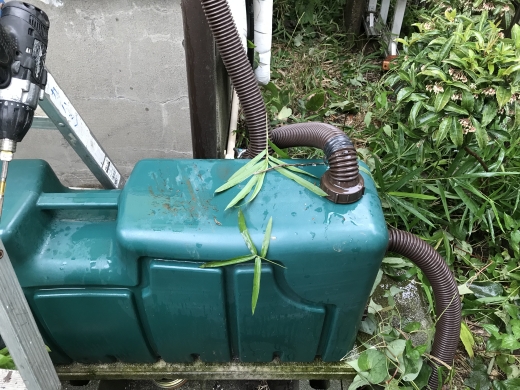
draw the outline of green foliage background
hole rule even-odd
[[[403,30],[408,33],[400,39],[400,55],[388,73],[374,77],[374,58],[379,56],[361,54],[368,44],[361,42],[353,48],[341,33],[338,2],[329,1],[304,3],[309,7],[302,18],[302,0],[278,1],[278,36],[281,44],[275,52],[273,82],[264,90],[272,125],[288,122],[320,120],[341,126],[356,141],[359,155],[369,166],[377,186],[388,224],[414,233],[426,240],[440,252],[454,271],[463,301],[463,331],[461,338],[466,357],[459,357],[451,374],[450,388],[493,389],[520,388],[520,62],[520,27],[511,24],[515,4],[509,1],[432,1],[410,2]],[[388,388],[418,388],[418,383],[404,381],[405,371],[390,378],[399,362],[388,356],[388,344],[402,339],[402,335],[393,334],[388,324],[369,325],[366,319],[361,328],[379,334],[379,351],[386,356],[385,363],[373,352],[365,353],[357,384],[378,383]],[[385,273],[394,278],[409,278],[416,275],[421,282],[431,307],[434,303],[428,282],[416,268],[397,261],[388,261],[382,266]],[[296,156],[316,157],[316,153],[301,148],[290,151]],[[386,377],[378,382],[367,378],[374,367]],[[291,64],[302,62],[312,69],[291,73]],[[325,67],[328,62],[336,64],[334,71]],[[375,344],[364,344],[368,351]],[[378,311],[370,318],[377,319]]]

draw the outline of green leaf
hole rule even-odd
[[[425,70],[420,72],[419,75],[423,75],[430,76],[441,79],[443,81],[447,81],[447,78],[445,73],[443,72],[438,68],[434,69],[425,69]]]
[[[452,118],[450,117],[444,117],[439,126],[439,129],[436,134],[436,139],[435,141],[437,149],[441,145],[444,140],[449,132],[452,125],[453,125]]]
[[[466,283],[464,283],[460,285],[459,284],[458,289],[459,295],[472,294],[473,294],[473,291],[468,287]]]
[[[292,114],[292,109],[285,106],[279,111],[278,116],[277,115],[278,120],[285,120],[291,116]]]
[[[481,150],[485,150],[487,146],[489,139],[488,135],[484,127],[482,127],[478,121],[474,118],[472,116],[471,121],[474,128],[475,126],[475,134],[478,145]]]
[[[237,171],[228,179],[226,183],[215,190],[216,193],[221,192],[234,186],[238,184],[253,174],[257,171],[262,169],[262,165],[257,165],[261,159],[265,156],[266,150],[263,150],[260,154],[256,156],[245,165]],[[264,164],[261,161],[260,164]]]
[[[12,356],[0,354],[0,369],[8,369],[8,370],[12,369],[16,369],[16,367],[12,358],[10,357]]]
[[[512,27],[511,32],[511,36],[515,44],[516,49],[520,49],[520,26],[517,24],[516,24]]]
[[[355,376],[351,384],[349,385],[348,390],[355,390],[368,385],[369,387],[370,383],[364,377],[358,374],[358,375]]]
[[[248,182],[244,187],[230,202],[225,209],[226,210],[232,207],[238,203],[240,201],[247,196],[253,187],[257,182],[259,178],[259,176],[258,175],[254,175]]]
[[[238,224],[240,232],[247,246],[251,252],[252,254],[257,255],[257,250],[252,240],[248,230],[246,224],[245,218],[243,212],[239,208],[238,215]]]
[[[308,172],[294,166],[287,165],[282,161],[272,156],[269,156],[269,160],[279,165],[284,166],[282,167],[298,173],[303,174],[304,174],[311,177],[316,178],[316,176]]]
[[[436,185],[439,191],[439,193],[447,221],[450,222],[451,220],[450,213],[448,208],[446,196],[445,191],[443,186],[439,180],[436,180]]]
[[[456,36],[452,35],[441,48],[438,54],[437,61],[438,63],[443,60],[447,57],[453,45],[455,38],[455,37]]]
[[[491,75],[493,74],[495,69],[495,65],[492,63],[488,63],[488,70]]]
[[[309,111],[317,111],[324,105],[325,101],[325,91],[319,91],[311,96],[307,102],[306,101],[305,108]]]
[[[475,99],[472,93],[467,91],[462,91],[462,99],[461,104],[463,108],[469,112],[473,112],[474,107]]]
[[[242,167],[240,170],[235,173],[234,177],[230,178],[227,182],[215,190],[215,193],[223,192],[224,191],[235,186],[254,174],[256,171],[263,170],[266,162],[262,161],[246,168],[246,166]]]
[[[471,332],[465,322],[461,322],[460,338],[470,358],[474,357],[473,347],[475,343],[475,341]]]
[[[421,126],[434,122],[438,121],[439,117],[440,117],[439,114],[431,112],[427,112],[417,118],[417,126]]]
[[[517,389],[520,388],[520,378],[513,378],[515,379],[510,379],[501,381],[497,381],[497,380],[493,381],[493,389],[496,390],[509,390],[517,388]]]
[[[409,120],[409,122],[412,127],[415,127],[416,125],[416,119],[419,112],[422,107],[422,103],[420,101],[413,104],[411,111],[410,109]],[[387,127],[390,128],[390,126]]]
[[[515,350],[520,348],[520,339],[519,341],[515,335],[513,335],[507,334],[502,337],[501,348],[505,350]]]
[[[358,359],[358,364],[361,371],[367,372],[366,378],[370,383],[377,384],[385,380],[388,376],[387,365],[386,360],[386,356],[379,351],[374,349],[368,349],[361,353]]]
[[[399,200],[397,197],[393,197],[393,200],[404,208],[409,212],[414,215],[418,218],[432,227],[435,227],[433,223],[429,220],[421,213],[414,207],[407,202]]]
[[[507,76],[513,73],[520,71],[520,64],[516,64],[509,67],[505,70],[502,72],[502,76]]]
[[[207,262],[201,265],[200,268],[213,268],[220,267],[237,264],[249,261],[254,259],[256,255],[247,255],[245,256],[241,256],[233,258],[228,260]]]
[[[450,102],[445,106],[445,110],[449,112],[451,112],[462,115],[469,115],[468,111],[464,109],[458,105],[452,102]]]
[[[406,340],[406,347],[405,352],[403,355],[406,369],[404,375],[400,378],[405,381],[412,381],[416,379],[420,372],[423,364],[423,360],[421,358],[422,353],[424,353],[424,346],[419,346],[414,348],[410,340]]]
[[[247,203],[251,202],[257,196],[261,189],[262,188],[266,173],[267,172],[263,172],[259,174],[258,173],[258,177],[255,188],[251,195],[247,201]]]
[[[508,103],[511,98],[512,94],[510,89],[507,89],[503,87],[498,87],[496,91],[496,96],[499,106],[499,107],[503,107],[504,105]]]
[[[462,126],[456,117],[451,117],[452,125],[451,123],[450,132],[450,138],[454,145],[458,146],[458,147],[462,145],[463,143],[463,131]]]
[[[277,146],[270,140],[268,140],[269,145],[273,150],[275,152],[282,158],[285,159],[290,159],[290,156],[284,151]]]
[[[367,127],[370,125],[372,116],[372,111],[371,113],[370,111],[366,113],[364,118],[364,122]]]
[[[448,21],[453,22],[455,20],[456,14],[457,14],[456,9],[449,9],[451,10],[446,9],[444,14],[447,20],[450,20]]]
[[[415,193],[395,192],[388,192],[388,195],[406,198],[413,198],[417,199],[433,201],[437,199],[437,198],[433,196]]]
[[[422,327],[421,323],[419,322],[414,321],[407,324],[403,329],[403,331],[409,333],[414,332],[421,329]]]
[[[476,298],[497,297],[501,296],[505,292],[501,284],[496,282],[474,282],[470,287],[474,294]]]
[[[485,390],[490,390],[491,386],[491,382],[488,375],[487,376],[486,367],[484,364],[480,363],[481,364],[475,364],[468,378],[464,380],[464,384],[472,389]]]
[[[255,259],[254,273],[253,280],[252,301],[252,314],[254,315],[255,310],[257,303],[259,295],[260,288],[261,270],[261,261],[260,257],[256,256]]]
[[[474,173],[458,175],[457,178],[461,179],[476,178],[486,178],[493,177],[506,176],[510,176],[519,175],[520,173],[520,172],[476,172]]]
[[[270,163],[273,168],[278,172],[301,185],[311,191],[317,195],[322,196],[328,196],[328,194],[318,187],[306,180],[297,175],[282,167],[277,167],[277,165],[273,163]]]
[[[509,215],[507,213],[503,213],[505,214],[503,215],[506,228],[508,230],[512,229],[516,224],[515,220]]]
[[[265,258],[267,254],[269,246],[271,236],[272,224],[272,218],[271,216],[268,222],[264,236],[264,239],[262,244],[261,253],[261,257]]]
[[[386,355],[391,359],[396,362],[402,361],[402,356],[406,346],[406,341],[401,339],[396,339],[398,340],[394,340],[387,344],[386,349]]]
[[[410,87],[406,87],[399,90],[399,91],[397,95],[397,103],[401,102],[401,101],[411,95],[414,90]]]
[[[414,388],[419,389],[427,388],[426,387],[432,372],[432,370],[431,366],[427,364],[423,364],[420,371],[418,375],[414,380]]]
[[[279,90],[273,82],[272,81],[262,87],[266,89],[273,94],[274,96],[278,96]]]
[[[482,113],[482,118],[481,122],[482,126],[486,126],[496,117],[497,113],[497,108],[496,103],[493,102],[485,104]]]
[[[501,303],[507,300],[507,297],[489,297],[485,298],[479,298],[475,301],[485,304],[490,304]]]
[[[435,112],[440,112],[446,105],[449,102],[452,95],[452,91],[450,87],[446,87],[442,93],[437,94],[435,99],[434,106]]]

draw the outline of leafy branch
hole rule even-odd
[[[243,212],[239,209],[238,216],[238,224],[240,232],[251,254],[237,257],[222,261],[207,262],[201,265],[201,268],[214,268],[238,264],[253,260],[255,261],[254,270],[252,296],[252,313],[254,314],[258,299],[260,289],[261,269],[261,262],[263,260],[282,267],[284,267],[266,258],[270,242],[270,238],[272,229],[272,217],[269,219],[264,236],[260,253],[254,244],[247,228]]]
[[[328,194],[315,185],[299,176],[295,173],[303,174],[315,178],[317,177],[291,164],[287,164],[280,160],[272,156],[268,153],[269,145],[281,156],[286,156],[286,154],[269,141],[267,134],[266,139],[266,146],[264,150],[236,172],[221,186],[215,190],[216,194],[227,190],[250,178],[246,185],[242,189],[230,202],[226,207],[226,210],[234,206],[250,194],[246,202],[247,203],[251,202],[259,193],[263,184],[266,173],[271,170],[275,170],[316,194],[320,196],[326,196]],[[267,133],[267,125],[266,127],[266,135]]]

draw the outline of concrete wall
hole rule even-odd
[[[48,14],[51,23],[47,61],[48,68],[107,153],[126,178],[137,161],[144,158],[191,158],[192,154],[185,56],[183,45],[183,27],[180,0],[30,0],[33,4],[42,8]],[[23,142],[19,144],[15,158],[42,158],[48,161],[65,185],[90,185],[98,183],[58,131],[31,129]]]

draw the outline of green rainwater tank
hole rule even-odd
[[[55,363],[152,362],[162,359],[168,362],[190,362],[198,358],[206,362],[270,362],[276,355],[283,361],[310,362],[318,356],[325,361],[338,361],[352,348],[365,306],[388,243],[387,229],[373,180],[363,173],[366,188],[364,196],[355,204],[339,205],[319,197],[276,172],[268,173],[261,191],[255,201],[242,207],[253,241],[260,248],[268,219],[274,217],[268,257],[286,268],[266,263],[262,267],[260,294],[255,314],[251,313],[253,264],[249,263],[221,268],[201,269],[203,262],[222,260],[250,253],[238,230],[237,209],[223,210],[239,190],[233,189],[215,196],[214,191],[247,161],[239,160],[143,160],[137,164],[123,190],[71,190],[62,186],[46,162],[39,160],[18,160],[11,162],[0,234]],[[326,167],[318,165],[304,168],[320,178]]]

